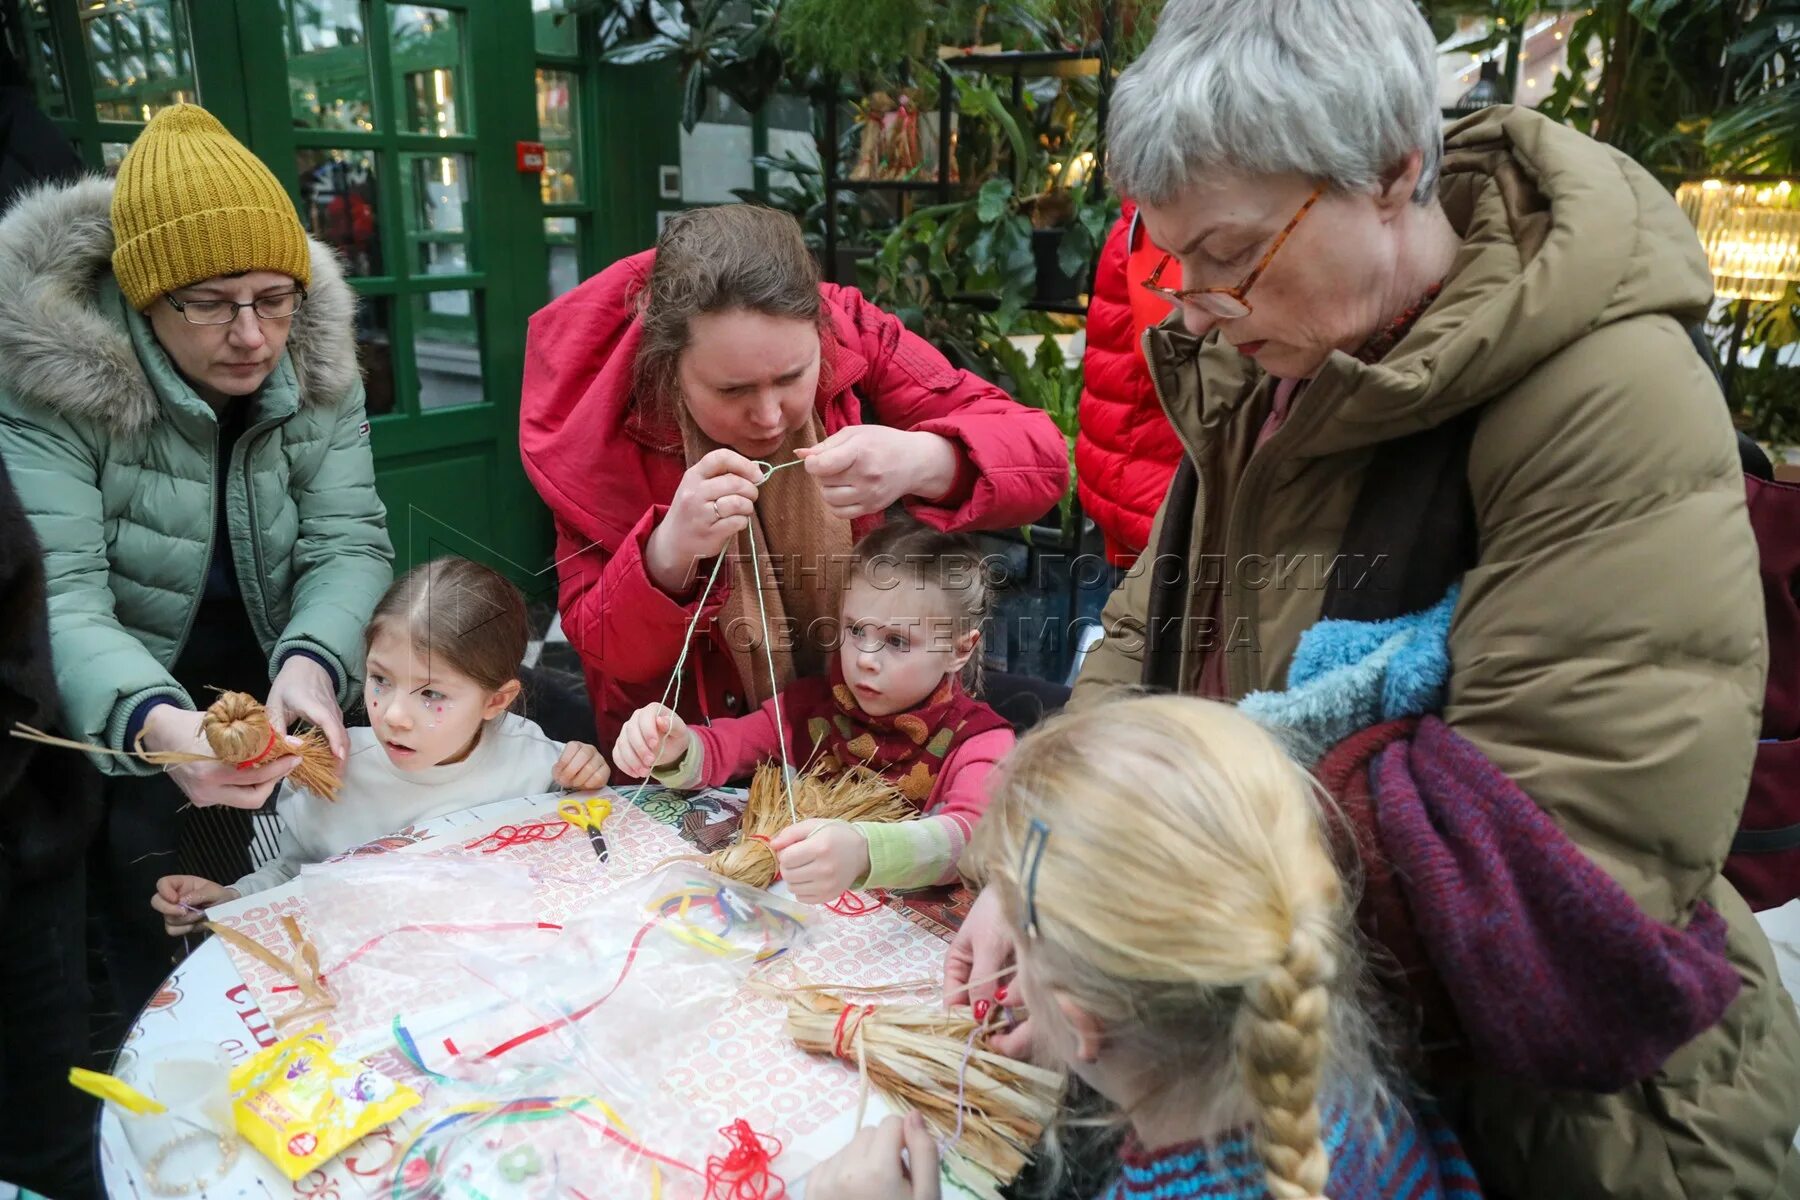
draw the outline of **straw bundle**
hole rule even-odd
[[[270,725],[263,705],[247,693],[225,692],[208,709],[202,725],[205,738],[219,760],[240,764],[258,764],[294,754],[301,762],[287,778],[297,786],[314,792],[329,801],[335,801],[340,783],[338,763],[323,732],[315,728],[302,733],[298,749],[281,740]]]
[[[845,1003],[840,997],[822,992],[798,990],[788,993],[788,1032],[801,1049],[843,1059],[861,1070],[865,1086],[873,1086],[902,1111],[918,1109],[941,1146],[948,1145],[944,1162],[956,1181],[981,1196],[998,1200],[999,1189],[1018,1175],[1064,1092],[1061,1074],[1008,1058],[987,1048],[968,1010],[945,1012],[935,1007],[905,1004],[867,1006]]]
[[[149,751],[137,746],[127,752],[54,736],[22,724],[14,726],[12,736],[44,745],[133,758],[156,766],[168,766],[194,762],[223,761],[248,768],[291,755],[302,761],[288,777],[293,783],[334,802],[340,785],[339,767],[323,732],[313,728],[301,736],[301,744],[297,749],[278,736],[269,723],[263,704],[244,692],[223,692],[205,714],[201,727],[212,754],[183,751]]]
[[[915,808],[891,783],[872,771],[857,766],[829,777],[817,769],[799,775],[793,782],[793,807],[791,811],[780,765],[767,763],[755,773],[741,822],[739,841],[707,856],[707,867],[713,872],[759,888],[769,886],[778,875],[778,862],[767,840],[796,822],[816,818],[855,821],[898,822],[918,815]]]

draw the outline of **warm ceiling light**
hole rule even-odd
[[[1677,190],[1677,200],[1693,222],[1708,258],[1719,298],[1773,301],[1783,297],[1789,284],[1800,281],[1800,212],[1793,182],[1782,178],[1756,178],[1731,180],[1713,179],[1683,183]]]

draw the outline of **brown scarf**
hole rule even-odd
[[[782,693],[790,760],[797,764],[810,764],[833,777],[854,764],[866,767],[887,779],[922,811],[934,793],[939,775],[953,750],[970,737],[1009,726],[990,706],[967,695],[957,675],[947,675],[933,693],[909,711],[878,717],[864,711],[844,681],[839,658],[833,654],[828,678],[804,678]]]
[[[829,512],[819,489],[800,466],[777,471],[762,488],[749,528],[735,538],[730,551],[731,588],[718,618],[750,709],[770,699],[770,662],[772,657],[776,689],[783,689],[796,678],[823,676],[835,648],[839,598],[853,543],[850,524]],[[792,433],[768,460],[773,466],[794,461],[796,450],[823,440],[823,424],[815,409],[806,425]],[[690,466],[719,445],[698,428],[683,404],[677,404],[686,461]],[[756,538],[756,560],[761,579],[753,577],[749,536]],[[774,645],[763,646],[763,613]]]

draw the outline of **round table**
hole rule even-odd
[[[236,1064],[295,1030],[280,1031],[220,937],[209,937],[184,960],[142,1010],[125,1043],[143,1061],[184,1042],[217,1044]],[[734,788],[687,794],[648,788],[635,805],[616,792],[606,830],[621,872],[644,867],[646,856],[670,850],[710,849],[731,839],[744,794]],[[881,909],[862,919],[823,916],[813,936],[828,972],[871,956],[916,978],[924,965],[941,966],[944,944],[967,902],[938,897]],[[227,1179],[203,1193],[209,1197],[313,1197],[319,1200],[388,1195],[392,1174],[410,1136],[426,1114],[424,1105],[394,1127],[376,1131],[323,1167],[292,1183],[245,1145]],[[423,822],[351,852],[353,856],[465,848],[496,828],[554,818],[558,794],[502,801]],[[788,1145],[777,1165],[796,1197],[802,1193],[804,1173],[854,1134],[856,1112],[852,1100],[798,1134],[786,1127],[772,1128]],[[108,1196],[148,1200],[152,1195],[116,1114],[103,1105],[97,1129],[97,1173]],[[217,908],[210,915],[229,925],[240,915],[302,904],[300,880]],[[572,831],[545,853],[592,854],[586,840]],[[868,1120],[877,1120],[888,1111],[878,1095],[871,1095]],[[816,1078],[797,1085],[815,1101],[821,1091]],[[791,1046],[774,1047],[758,1042],[758,1053],[800,1053]],[[823,1068],[849,1074],[840,1064],[825,1063]],[[864,983],[827,973],[822,978]]]

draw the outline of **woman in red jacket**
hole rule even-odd
[[[1083,391],[1075,456],[1079,500],[1104,535],[1108,562],[1119,568],[1129,568],[1146,547],[1151,526],[1184,451],[1155,393],[1142,348],[1143,332],[1166,317],[1171,305],[1139,286],[1166,256],[1143,233],[1134,208],[1128,201],[1104,244],[1087,321]],[[1179,275],[1179,265],[1172,265],[1161,282]]]
[[[662,697],[716,557],[731,552],[710,593],[676,708],[689,721],[745,714],[794,678],[823,674],[834,643],[838,590],[852,544],[896,501],[940,530],[999,528],[1027,522],[1053,505],[1067,484],[1066,443],[1047,414],[1019,405],[994,386],[960,370],[853,289],[821,283],[796,224],[785,214],[744,204],[687,211],[669,222],[655,250],[622,260],[536,314],[529,325],[520,444],[526,471],[555,516],[562,628],[584,663],[601,745],[611,745],[633,710]]]

